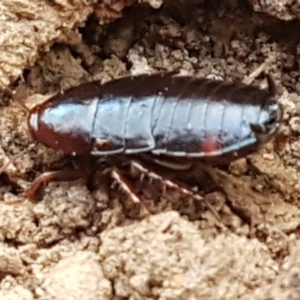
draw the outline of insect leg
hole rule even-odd
[[[37,177],[33,182],[30,188],[25,192],[25,196],[30,199],[33,198],[33,197],[41,186],[41,185],[51,181],[74,181],[79,179],[84,178],[88,175],[87,174],[86,172],[82,170],[62,170],[58,171],[46,172]]]
[[[147,175],[149,179],[161,181],[164,185],[164,188],[171,188],[179,190],[183,195],[188,196],[196,200],[200,201],[204,201],[207,206],[211,211],[216,218],[217,220],[221,220],[219,215],[209,202],[203,197],[191,189],[187,187],[185,187],[181,184],[177,183],[174,181],[167,179],[155,172],[146,167],[141,163],[137,161],[133,160],[132,161],[126,162],[126,164],[130,164],[130,167],[138,171],[142,174],[143,177]]]
[[[136,193],[135,190],[128,180],[124,177],[121,171],[115,167],[111,167],[103,171],[103,174],[109,176],[118,183],[120,187],[129,197],[133,203],[138,204],[140,205],[143,214],[148,215],[149,211],[148,210],[143,202]]]
[[[270,94],[270,95],[275,96],[277,93],[277,89],[276,84],[274,78],[271,74],[266,74],[266,76],[268,84],[268,90]]]

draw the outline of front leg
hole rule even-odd
[[[145,216],[150,214],[142,199],[138,196],[134,188],[131,184],[125,177],[121,171],[117,168],[115,167],[111,167],[106,169],[101,173],[104,175],[108,176],[114,180],[113,184],[115,183],[119,185],[119,190],[121,190],[126,193],[129,198],[132,202],[133,203],[139,205],[142,215]]]
[[[41,186],[49,182],[54,181],[74,181],[79,180],[79,179],[88,177],[86,172],[83,170],[61,170],[59,171],[55,171],[47,172],[43,173],[36,178],[31,185],[30,188],[25,191],[25,196],[30,199],[32,199],[35,195]]]
[[[82,179],[86,182],[88,182],[91,175],[93,171],[91,167],[91,162],[89,156],[83,156],[78,158],[77,156],[76,161],[72,161],[76,168],[77,169],[58,170],[45,172],[41,174],[35,179],[31,185],[25,192],[25,197],[32,199],[36,194],[41,187],[41,186],[46,184],[52,181],[74,181]]]

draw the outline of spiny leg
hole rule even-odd
[[[141,208],[143,215],[148,215],[150,214],[144,203],[139,197],[136,193],[134,188],[130,183],[123,175],[121,171],[115,167],[111,167],[103,171],[103,174],[109,176],[118,183],[121,189],[126,193],[133,203],[138,204]]]
[[[129,164],[131,168],[133,168],[139,171],[142,175],[141,174],[141,179],[145,178],[143,177],[147,175],[149,179],[161,181],[164,185],[164,188],[168,188],[167,187],[179,190],[183,195],[190,197],[198,201],[204,201],[207,206],[211,211],[216,218],[216,219],[220,221],[220,219],[221,219],[219,215],[210,203],[203,197],[189,188],[185,187],[181,184],[179,184],[171,180],[167,179],[155,172],[146,167],[141,163],[137,161],[134,160],[127,162],[124,164]],[[165,192],[165,190],[162,191]]]

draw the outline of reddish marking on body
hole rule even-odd
[[[210,153],[220,149],[222,148],[222,145],[216,136],[207,136],[202,145],[201,150],[206,153]]]

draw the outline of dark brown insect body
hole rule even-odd
[[[125,77],[102,85],[98,82],[87,83],[70,89],[62,94],[53,97],[46,102],[31,111],[29,119],[29,127],[35,140],[55,149],[62,150],[67,153],[102,155],[150,153],[156,155],[190,158],[210,158],[219,163],[226,162],[252,151],[264,142],[268,141],[278,128],[281,116],[281,110],[274,97],[271,83],[270,92],[253,86],[186,76],[174,76],[168,74],[142,75],[135,77]]]
[[[70,89],[51,98],[31,111],[28,120],[30,132],[35,140],[55,149],[62,150],[68,154],[118,157],[127,156],[129,160],[142,158],[174,169],[183,170],[187,164],[189,168],[195,160],[207,160],[215,164],[225,164],[256,149],[271,138],[278,129],[282,115],[281,108],[274,98],[275,88],[273,81],[268,76],[269,92],[253,86],[186,76],[173,76],[174,72],[165,74],[143,75],[132,77],[125,77],[102,85],[98,82],[87,83]],[[80,177],[82,172],[49,172],[38,177],[26,194],[30,198],[42,183],[53,179],[74,179]],[[135,160],[130,164],[140,172],[164,182],[165,186],[179,188],[184,195],[199,199],[199,195],[191,190],[178,185],[149,170]],[[142,203],[130,185],[116,168],[110,168],[110,173],[131,197],[135,203]]]

